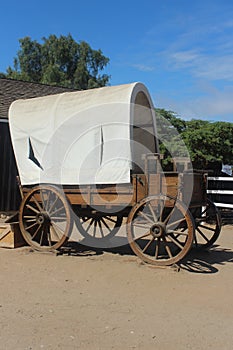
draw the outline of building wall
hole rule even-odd
[[[11,211],[18,210],[20,202],[20,195],[16,179],[17,174],[17,169],[13,150],[11,142],[10,134],[9,129],[9,125],[7,121],[0,121],[0,212],[7,212]]]

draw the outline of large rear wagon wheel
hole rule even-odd
[[[72,222],[69,204],[62,192],[56,187],[48,185],[42,185],[36,187],[29,191],[22,201],[20,206],[19,215],[19,223],[21,232],[26,242],[32,247],[37,250],[44,251],[53,251],[59,249],[68,240],[72,230]]]
[[[133,207],[128,217],[127,224],[127,234],[129,243],[135,254],[147,263],[161,266],[174,264],[180,261],[188,252],[192,246],[194,230],[194,223],[191,214],[184,204],[178,200],[164,195],[157,195],[145,198]]]
[[[201,249],[205,250],[211,247],[218,238],[221,230],[221,216],[218,209],[215,205],[211,200],[207,199],[206,205],[199,209],[198,216],[194,212],[195,223],[194,246],[194,248]]]

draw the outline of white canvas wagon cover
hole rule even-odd
[[[133,163],[140,163],[141,153],[156,152],[154,110],[150,96],[145,86],[140,83],[129,84],[79,91],[69,92],[37,98],[17,100],[13,102],[9,110],[9,118],[11,137],[19,173],[22,185],[31,185],[41,183],[47,183],[68,185],[83,184],[110,184],[129,183]]]

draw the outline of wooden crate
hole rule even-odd
[[[21,247],[27,245],[22,236],[19,228],[18,224],[0,223],[0,247],[5,248],[16,248]]]

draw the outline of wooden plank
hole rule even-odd
[[[165,176],[162,177],[162,193],[172,197],[176,197],[177,195],[179,185],[179,180],[178,173],[176,172],[173,172],[169,173],[165,173]]]
[[[93,194],[91,200],[91,205],[95,206],[98,205],[104,205],[119,206],[124,206],[124,207],[132,204],[133,202],[133,194],[125,194],[115,195],[115,196],[112,194],[101,196],[97,194]]]
[[[136,188],[134,188],[134,190],[136,193],[135,199],[135,203],[139,202],[142,199],[146,197],[148,193],[148,189],[147,182],[145,174],[138,174],[140,175],[136,175]]]

